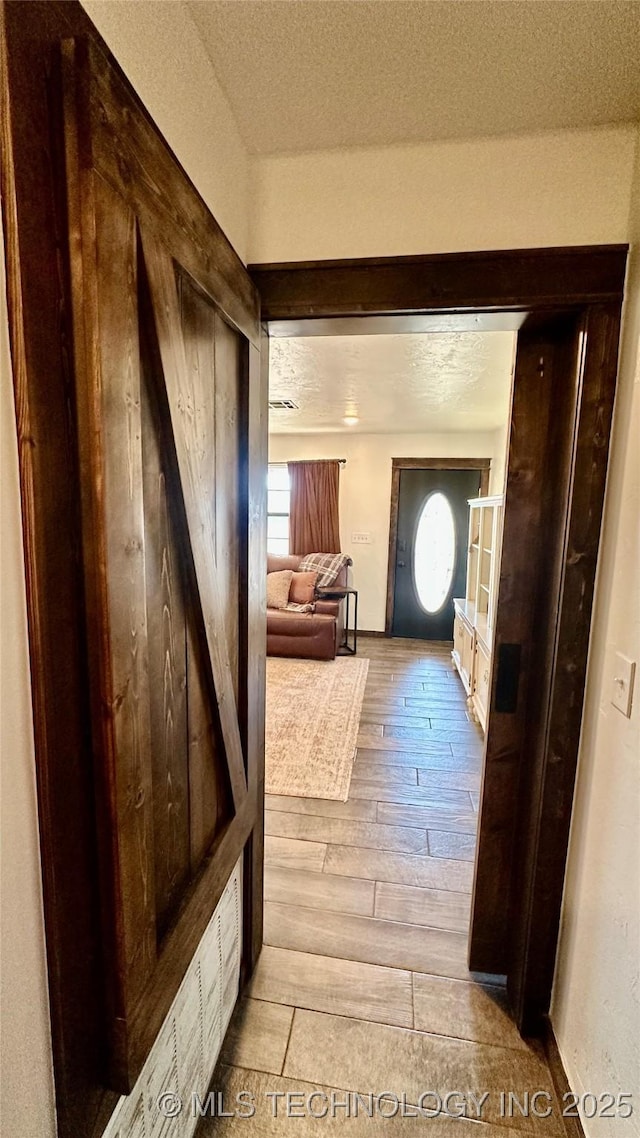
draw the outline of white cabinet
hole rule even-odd
[[[454,599],[454,645],[452,656],[474,713],[485,730],[490,693],[492,647],[502,535],[503,496],[474,498],[469,501],[469,541],[465,598]]]
[[[463,685],[468,696],[472,693],[473,660],[475,644],[475,636],[473,623],[467,619],[463,602],[462,607],[458,609],[459,602],[455,600],[454,635],[454,646],[452,654],[453,659],[461,678]]]
[[[491,665],[491,654],[480,639],[476,636],[474,656],[473,681],[473,690],[472,695],[473,707],[482,728],[486,730],[487,710],[488,706]]]

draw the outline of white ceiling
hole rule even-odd
[[[484,136],[630,121],[640,117],[640,4],[635,0],[269,0],[188,0],[188,5],[250,153],[300,152],[317,149]]]
[[[505,424],[508,415],[515,336],[512,332],[450,333],[358,335],[273,338],[270,343],[270,399],[292,398],[300,410],[270,411],[269,432],[273,434],[320,432],[407,433],[494,430]],[[355,413],[360,421],[354,428],[342,424],[343,417]]]

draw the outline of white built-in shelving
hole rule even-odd
[[[490,692],[491,664],[502,534],[503,496],[487,496],[469,500],[469,540],[465,597],[454,599],[454,646],[452,657],[468,697],[470,705],[482,728],[486,729],[487,711]]]

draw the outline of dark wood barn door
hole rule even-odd
[[[110,1085],[121,1092],[131,1089],[234,864],[245,855],[245,889],[260,901],[264,661],[261,607],[264,548],[261,477],[263,392],[259,364],[260,334],[256,291],[196,194],[114,70],[94,45],[72,40],[63,52],[64,127],[70,239],[77,431],[81,477],[83,560],[100,869]],[[247,928],[246,971],[252,969],[251,945],[259,942],[259,930]]]

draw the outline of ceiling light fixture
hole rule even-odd
[[[356,416],[346,416],[343,420],[344,425],[351,427],[357,425],[359,422],[359,418]]]

